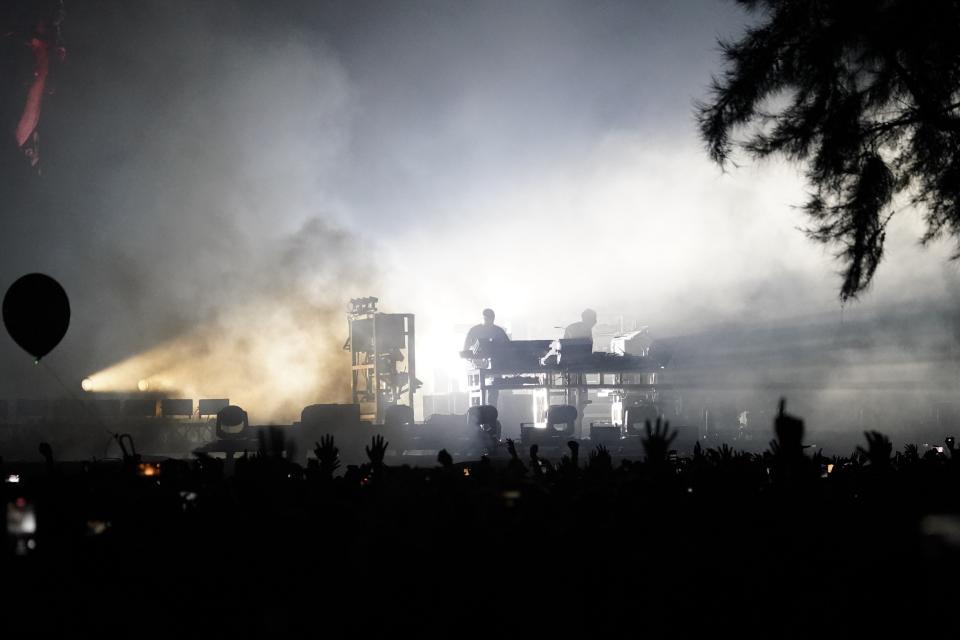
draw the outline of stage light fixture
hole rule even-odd
[[[217,414],[216,429],[216,434],[218,438],[239,438],[244,436],[249,426],[249,421],[247,412],[237,405],[230,405],[220,410]]]
[[[570,437],[574,435],[578,413],[577,408],[571,405],[553,405],[549,407],[547,414],[547,429],[550,434],[559,436]]]
[[[499,440],[502,428],[498,416],[498,411],[496,407],[491,405],[478,405],[469,407],[467,414],[467,419],[468,425],[478,430],[481,436],[485,436],[494,440]]]

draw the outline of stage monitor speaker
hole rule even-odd
[[[360,424],[360,406],[356,404],[316,404],[305,407],[301,412],[300,428],[308,430],[320,430],[326,432],[332,432],[339,429],[352,427]]]
[[[129,418],[152,417],[156,417],[157,400],[153,398],[131,398],[124,401],[123,406],[123,416]]]
[[[627,407],[624,416],[624,435],[635,436],[640,436],[645,434],[645,423],[648,421],[654,423],[660,414],[659,410],[654,404],[639,404],[633,406]]]
[[[590,424],[590,438],[593,443],[604,444],[618,442],[621,438],[620,426],[609,424]]]
[[[164,416],[184,416],[188,417],[193,415],[193,399],[180,399],[166,398],[161,400],[161,414]]]
[[[407,405],[390,405],[385,409],[384,416],[384,424],[391,427],[411,425],[414,424],[414,413],[413,408]]]
[[[220,411],[230,405],[229,399],[200,399],[198,402],[198,414],[202,416],[210,416],[215,415]]]
[[[486,424],[492,424],[496,422],[499,416],[497,408],[492,405],[476,405],[469,408],[466,415],[468,426],[475,427]]]
[[[522,424],[520,426],[520,441],[522,446],[528,446],[532,444],[555,446],[565,442],[561,437],[561,433],[544,428],[538,428],[530,424]]]
[[[571,405],[554,405],[549,407],[547,414],[547,431],[554,435],[571,436],[574,434],[578,413],[577,408]]]

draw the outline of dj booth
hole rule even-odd
[[[665,366],[651,355],[638,355],[592,352],[592,340],[571,339],[567,340],[518,340],[505,343],[479,343],[472,349],[460,353],[468,362],[468,389],[470,406],[496,405],[500,391],[523,391],[532,396],[534,427],[546,427],[549,408],[554,405],[568,405],[578,408],[574,435],[582,438],[584,408],[590,404],[590,391],[604,391],[613,398],[614,411],[609,424],[623,424],[624,398],[648,396],[652,401],[659,389],[664,388],[657,378]]]

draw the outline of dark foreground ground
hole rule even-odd
[[[2,557],[4,627],[9,631],[77,636],[190,636],[243,637],[296,632],[313,636],[400,637],[401,633],[446,637],[570,635],[828,637],[932,634],[956,638],[960,528],[960,451],[892,451],[887,440],[873,434],[852,457],[827,459],[801,447],[802,424],[781,415],[771,449],[763,454],[740,453],[726,448],[697,449],[690,458],[669,456],[669,434],[653,426],[640,460],[613,460],[605,450],[567,450],[565,458],[541,459],[538,451],[520,450],[502,460],[454,461],[441,454],[434,467],[420,468],[383,464],[387,443],[370,441],[364,465],[340,466],[336,442],[323,441],[305,468],[266,447],[237,461],[229,475],[222,460],[207,457],[151,464],[131,455],[119,462],[61,463],[46,448],[47,463],[6,465],[2,476],[19,475],[19,482],[2,485],[7,509],[6,550]]]

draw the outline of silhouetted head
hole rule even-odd
[[[485,308],[482,313],[485,326],[486,325],[491,325],[494,323],[495,315],[494,311],[489,308]]]
[[[582,321],[587,325],[592,326],[596,325],[597,321],[597,315],[595,311],[588,308],[582,312],[581,317]]]

